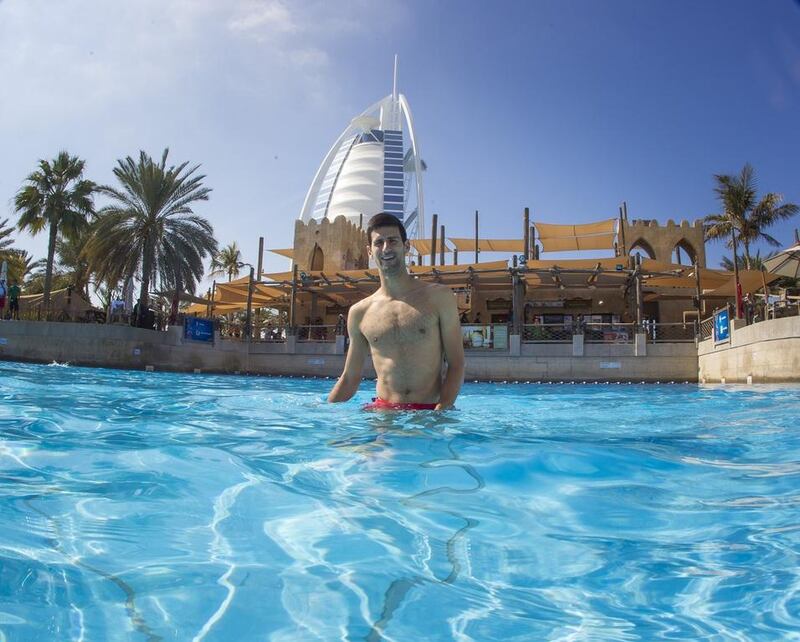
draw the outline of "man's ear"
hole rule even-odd
[[[406,254],[410,253],[411,249],[410,239],[409,241],[408,239],[404,242],[405,252]]]

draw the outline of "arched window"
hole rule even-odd
[[[697,254],[693,246],[685,239],[681,239],[674,247],[675,262],[684,265],[693,265],[697,258]]]
[[[656,258],[655,253],[650,244],[646,240],[639,238],[631,244],[629,254],[634,255],[639,254],[647,258],[654,259]]]
[[[324,269],[324,254],[322,250],[317,243],[315,244],[309,264],[310,265],[309,269],[312,271],[320,271]]]

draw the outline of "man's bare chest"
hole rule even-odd
[[[379,306],[375,306],[366,313],[362,321],[361,328],[362,332],[371,346],[387,348],[395,345],[424,344],[439,337],[439,323],[438,316],[433,307],[426,303],[412,304],[400,301],[392,301]]]

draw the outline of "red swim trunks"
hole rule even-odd
[[[437,404],[433,403],[414,403],[392,402],[387,401],[377,397],[372,400],[372,402],[364,405],[363,410],[370,410],[410,411],[423,410],[434,410]]]

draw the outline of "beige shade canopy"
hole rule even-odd
[[[524,253],[524,241],[521,239],[478,239],[478,251],[491,252],[499,252]],[[475,247],[475,238],[456,238],[448,237],[448,241],[457,248],[459,252],[465,252],[474,251]]]
[[[285,257],[290,259],[294,259],[294,248],[286,248],[284,249],[269,249],[268,251]]]
[[[432,239],[409,239],[410,244],[420,255],[430,255],[432,248]],[[437,239],[437,255],[441,250],[441,239]],[[453,251],[445,245],[445,252],[449,253]]]
[[[529,260],[521,274],[527,288],[545,292],[555,289],[616,289],[623,291],[631,285],[633,263],[630,256],[588,259]],[[311,296],[346,307],[373,293],[380,285],[379,271],[375,268],[334,271],[304,271],[296,284],[297,300],[307,300]],[[409,266],[409,272],[414,276],[455,289],[477,288],[484,292],[509,293],[513,286],[513,275],[506,260],[470,264],[435,266]],[[643,286],[647,298],[688,298],[694,295],[697,285],[693,266],[642,259]],[[287,309],[291,297],[293,272],[288,271],[264,275],[264,280],[254,284],[252,303],[254,308],[267,307]],[[229,282],[216,283],[214,313],[221,314],[246,310],[249,275]],[[700,268],[700,285],[705,297],[733,297],[733,276],[730,272]],[[742,270],[740,276],[744,292],[752,292],[762,287],[761,272]],[[205,314],[207,306],[204,302],[189,307],[189,313]],[[767,282],[773,281],[777,275],[767,275]]]
[[[579,225],[558,225],[538,222],[534,223],[543,252],[555,251],[570,251],[604,249],[614,249],[616,218],[599,222]]]
[[[762,274],[762,272],[757,270],[739,270],[739,280],[741,287],[743,293],[754,293],[762,289],[764,281],[768,285],[779,278],[779,275],[768,273]],[[731,274],[725,283],[707,294],[708,296],[725,297],[735,297],[735,278]]]

